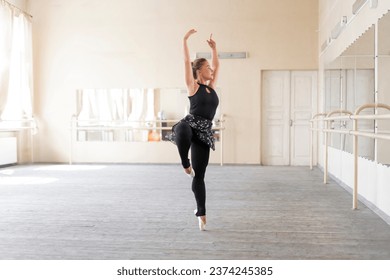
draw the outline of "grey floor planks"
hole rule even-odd
[[[360,202],[359,210],[351,210],[352,196],[332,181],[327,185],[322,185],[322,172],[317,169],[310,171],[307,167],[209,166],[206,179],[208,216],[207,232],[200,232],[197,227],[197,221],[193,214],[195,206],[189,180],[178,165],[23,165],[0,169],[0,259],[47,259],[103,259],[288,259],[390,259],[390,226]]]

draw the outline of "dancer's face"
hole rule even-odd
[[[213,70],[210,65],[208,61],[205,61],[199,71],[198,76],[203,79],[208,81],[213,79]]]

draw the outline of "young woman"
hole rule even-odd
[[[194,194],[197,206],[194,212],[198,219],[200,230],[205,230],[206,220],[206,209],[205,205],[206,199],[206,190],[204,181],[206,169],[209,159],[210,148],[215,150],[213,133],[211,132],[212,123],[219,101],[218,97],[215,91],[216,83],[218,77],[219,63],[216,44],[211,35],[207,42],[212,51],[212,66],[205,58],[198,58],[191,64],[189,50],[187,42],[190,36],[196,33],[196,29],[191,29],[185,35],[183,40],[185,75],[185,80],[188,92],[190,103],[190,110],[188,115],[173,127],[173,136],[178,149],[184,171],[188,175],[192,178],[192,190]],[[191,163],[188,157],[188,153],[191,148]]]

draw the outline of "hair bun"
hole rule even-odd
[[[200,70],[204,63],[208,61],[204,58],[198,58],[196,59],[192,62],[191,62],[193,74],[194,79],[197,79],[197,71]]]

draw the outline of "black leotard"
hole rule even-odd
[[[189,96],[190,102],[190,114],[196,115],[205,118],[209,120],[213,120],[219,103],[219,99],[214,89],[206,85],[198,83],[199,84],[199,88],[193,96]]]

